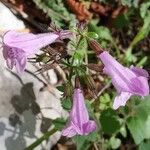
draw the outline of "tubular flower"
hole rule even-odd
[[[59,39],[64,39],[65,37],[68,38],[70,34],[67,30],[65,33],[65,31],[57,33],[43,33],[39,34],[25,33],[19,33],[15,31],[9,31],[5,33],[3,37],[3,55],[6,61],[8,68],[12,69],[15,66],[18,73],[21,73],[25,68],[28,56],[29,57],[30,57],[38,52],[38,50],[54,42]]]
[[[62,130],[62,134],[63,136],[72,137],[77,134],[80,135],[86,135],[95,130],[96,130],[96,125],[95,121],[89,120],[89,117],[88,112],[85,105],[84,100],[83,94],[80,88],[76,88],[74,91],[73,100],[73,106],[71,112],[70,111],[69,121],[66,127]]]
[[[113,107],[114,109],[118,109],[121,106],[125,106],[126,103],[129,98],[133,95],[146,96],[149,94],[149,90],[148,79],[149,75],[147,71],[143,69],[131,66],[130,68],[125,67],[123,66],[112,57],[108,52],[105,51],[101,53],[98,56],[101,60],[104,65],[104,69],[103,71],[112,78],[112,83],[116,89],[118,94],[115,99],[114,102]]]

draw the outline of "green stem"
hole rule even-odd
[[[132,41],[127,49],[126,53],[126,57],[128,57],[129,54],[132,55],[132,50],[135,45],[140,41],[143,40],[147,35],[148,37],[148,35],[150,31],[150,27],[149,29],[150,23],[150,15],[148,15],[148,16],[144,18],[144,24],[143,25],[138,32]]]
[[[118,58],[120,57],[120,51],[115,41],[113,40],[115,39],[112,39],[112,43],[116,51]]]
[[[71,67],[70,69],[69,80],[71,84],[71,80],[73,73],[74,69],[75,68]],[[78,50],[81,40],[82,40],[82,36],[80,36],[76,46],[76,50]],[[74,57],[77,52],[75,51],[72,57],[71,66],[74,66],[73,65],[74,61]]]
[[[47,132],[41,137],[31,144],[31,145],[24,149],[25,150],[32,150],[45,140],[48,140],[49,137],[54,134],[57,130],[58,129],[53,128],[53,129]]]

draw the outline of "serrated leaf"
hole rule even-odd
[[[116,132],[116,131],[120,129],[120,123],[118,119],[117,120],[117,115],[115,111],[109,108],[110,109],[105,110],[101,113],[100,120],[100,124],[101,122],[103,132],[107,134],[112,134]]]
[[[97,132],[93,132],[85,136],[81,136],[77,135],[78,136],[73,137],[73,139],[75,142],[77,146],[77,150],[87,150],[89,148],[90,144],[90,142],[92,142],[96,141],[98,137],[98,133]]]

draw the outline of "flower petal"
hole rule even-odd
[[[133,67],[131,67],[131,69],[124,67],[118,62],[108,53],[104,51],[103,53],[102,53],[98,56],[101,60],[103,63],[105,67],[104,68],[104,72],[109,75],[112,79],[112,82],[115,87],[117,90],[118,94],[120,94],[122,92],[128,92],[137,95],[143,96],[148,95],[149,92],[148,79],[147,80],[148,75],[147,71],[144,70],[144,69]]]
[[[25,56],[18,58],[16,61],[16,69],[18,73],[22,73],[25,69],[26,64],[27,60],[26,56]]]
[[[35,51],[40,49],[45,46],[50,44],[56,41],[57,38],[59,38],[59,35],[52,33],[35,34],[29,33],[20,33],[13,31],[8,31],[8,33],[7,31],[3,37],[3,43],[10,47],[14,47],[19,48],[23,50],[29,54],[29,55],[35,53]]]
[[[113,85],[114,85],[118,92],[119,94],[122,90],[123,91],[129,92],[130,90],[128,85],[129,85],[131,81],[130,81],[131,79],[136,77],[136,75],[129,69],[125,67],[124,67],[111,56],[108,52],[105,51],[98,56],[101,60],[103,63],[105,67],[104,68],[104,72],[110,76],[111,76]]]
[[[113,108],[116,110],[117,109],[121,106],[125,106],[125,105],[127,101],[132,95],[131,93],[125,92],[121,92],[119,96],[118,94],[115,99],[113,104]]]
[[[86,123],[83,125],[84,135],[85,133],[85,135],[90,133],[91,132],[95,131],[97,127],[95,121],[90,121]]]
[[[138,76],[142,76],[148,78],[149,76],[148,72],[145,70],[144,69],[132,66],[131,65],[130,70],[131,70]]]
[[[74,134],[85,135],[95,130],[96,128],[96,123],[93,121],[89,120],[89,117],[88,112],[85,105],[84,100],[83,94],[80,88],[76,88],[74,91],[73,102],[73,106],[71,112],[70,111],[69,122],[68,121],[67,125],[62,131],[62,135],[70,137],[76,135]]]
[[[69,125],[62,130],[62,134],[63,136],[72,137],[76,135],[77,134],[76,127],[75,129],[71,122],[70,121]]]
[[[131,79],[132,84],[130,86],[130,90],[133,94],[142,96],[146,96],[149,95],[149,90],[148,79],[145,77],[139,76],[141,77],[138,77]]]
[[[75,123],[73,124],[78,124],[79,128],[80,127],[81,129],[83,124],[88,122],[89,121],[89,117],[88,112],[85,105],[83,94],[81,90],[82,89],[77,88],[79,89],[75,89],[73,99],[73,107],[71,113],[70,112],[71,120]]]

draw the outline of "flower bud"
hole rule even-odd
[[[103,51],[103,50],[99,43],[95,40],[90,40],[89,43],[90,48],[93,50],[94,50],[94,52],[98,55],[102,53]]]

